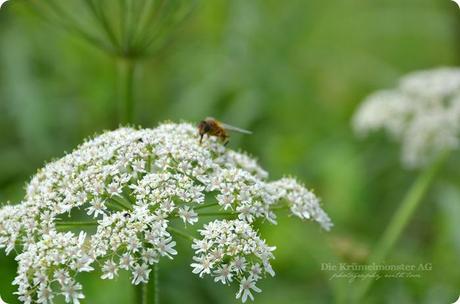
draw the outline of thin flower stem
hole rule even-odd
[[[102,8],[101,7],[97,7],[95,3],[91,0],[86,0],[84,1],[88,8],[90,10],[94,17],[100,24],[103,30],[109,39],[114,49],[120,50],[120,47],[117,39]]]
[[[133,0],[123,0],[126,1],[125,7],[126,7],[125,11],[125,15],[124,34],[124,54],[127,56],[131,56],[132,50],[132,41],[134,33],[133,24],[133,19],[134,9],[134,5]]]
[[[115,53],[115,51],[112,47],[101,40],[80,25],[78,21],[73,18],[73,16],[63,9],[57,4],[53,1],[39,2],[31,1],[31,5],[34,6],[35,10],[40,17],[51,24],[57,24],[61,28],[71,33],[75,34],[78,38],[82,39],[91,44],[97,47],[110,54]],[[58,17],[50,17],[42,10],[44,5]]]
[[[145,34],[144,32],[147,25],[148,19],[150,12],[154,11],[154,6],[155,0],[144,0],[142,4],[140,15],[138,16],[136,24],[137,25],[135,29],[134,30],[132,41],[134,46],[139,36],[141,36]]]
[[[131,203],[124,198],[125,197],[117,196],[113,196],[111,201],[117,203],[117,204],[125,209],[129,210],[133,210]]]
[[[130,205],[134,205],[135,203],[135,199],[134,201],[131,197],[131,195],[126,188],[122,192],[122,197],[125,201],[126,202]]]
[[[194,5],[198,2],[194,1],[190,1],[191,3],[189,8],[179,16],[176,15],[171,18],[170,19],[168,24],[161,27],[160,25],[156,26],[160,29],[146,37],[145,41],[141,45],[140,50],[144,52],[143,56],[151,56],[161,48],[171,43],[171,33],[172,29],[180,23],[189,18],[192,14],[194,10]],[[174,9],[178,9],[173,6],[173,12],[170,12],[170,14],[175,14]],[[166,15],[169,13],[161,13]]]
[[[204,212],[202,213],[198,213],[198,216],[235,216],[236,214],[232,212]]]
[[[270,208],[271,210],[275,211],[286,210],[290,208],[290,206],[286,205],[280,205],[278,206],[274,206]]]
[[[134,124],[134,84],[135,62],[133,59],[125,58],[119,58],[117,65],[118,71],[119,85],[119,122],[123,124]]]
[[[168,230],[174,234],[175,234],[184,238],[188,240],[192,240],[192,241],[196,238],[191,235],[181,230],[177,229],[173,227],[168,227]]]
[[[123,211],[127,210],[127,209],[116,201],[115,200],[111,200],[106,203],[108,207],[110,207],[116,210],[117,211]]]
[[[91,220],[89,221],[56,221],[56,226],[61,227],[72,227],[89,226],[96,226],[98,222],[97,220]]]
[[[120,42],[120,49],[122,54],[125,54],[127,48],[126,47],[126,34],[127,10],[126,11],[127,5],[126,0],[119,0],[119,6],[118,4],[119,12],[119,18],[118,16],[119,22]]]
[[[164,0],[159,0],[155,1],[149,1],[147,10],[143,10],[148,13],[141,17],[139,24],[138,31],[139,35],[134,38],[137,38],[133,41],[133,45],[139,53],[146,50],[144,41],[148,39],[149,36],[156,36],[156,35],[160,27],[161,29],[161,20],[167,15],[164,11],[166,5],[168,1]],[[152,32],[155,33],[155,35],[152,34]]]
[[[410,189],[409,189],[400,205],[383,234],[380,240],[377,244],[376,249],[369,259],[369,263],[373,263],[378,264],[383,262],[399,238],[414,213],[414,212],[432,183],[437,173],[445,162],[448,154],[444,152],[432,165],[427,167],[418,177]],[[356,289],[354,303],[362,303],[362,300],[371,286],[374,280],[364,280],[359,282]]]
[[[194,208],[194,210],[198,210],[211,207],[219,205],[216,201],[215,203],[211,203],[202,205],[199,206]]]

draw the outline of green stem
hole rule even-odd
[[[276,206],[272,206],[270,209],[273,211],[277,211],[290,209],[290,206],[288,205],[280,205]]]
[[[133,210],[131,203],[124,198],[125,197],[119,196],[114,196],[111,198],[111,202],[117,203],[120,206],[127,210]]]
[[[135,54],[132,54],[132,39],[134,34],[133,23],[136,20],[133,20],[134,9],[134,5],[133,0],[124,0],[126,1],[125,8],[126,6],[125,13],[125,22],[123,32],[124,30],[124,53],[127,57]]]
[[[111,200],[106,203],[107,207],[115,209],[117,211],[126,211],[127,209],[122,205],[116,201],[115,200]]]
[[[53,1],[47,1],[41,2],[37,1],[31,1],[30,4],[34,7],[34,11],[42,18],[46,21],[52,24],[57,24],[61,28],[69,32],[70,33],[74,34],[78,37],[110,54],[115,53],[115,51],[112,46],[103,41],[97,37],[92,33],[86,29],[70,14],[56,3]],[[43,10],[46,8],[53,13],[53,17],[49,16],[46,11]]]
[[[135,289],[136,303],[141,304],[148,304],[148,288],[147,284],[143,283],[139,284],[140,285],[135,286]]]
[[[184,238],[188,240],[192,240],[192,242],[195,238],[191,235],[187,233],[173,227],[168,227],[168,230],[174,234],[175,234]]]
[[[91,220],[89,221],[56,221],[56,226],[61,227],[75,227],[90,226],[94,226],[98,224],[97,220]]]
[[[135,46],[139,36],[143,37],[142,36],[146,33],[144,33],[144,29],[146,28],[149,15],[152,11],[155,11],[154,7],[155,1],[156,0],[145,0],[142,4],[141,11],[138,17],[137,18],[136,27],[134,30],[132,41]]]
[[[123,124],[134,124],[134,84],[135,62],[133,59],[123,58],[119,58],[117,66],[118,67],[119,89],[119,122]]]
[[[150,300],[150,304],[158,304],[160,303],[159,298],[159,276],[158,272],[159,266],[158,264],[154,264],[153,267],[148,285],[148,296]]]
[[[140,284],[135,287],[135,291],[136,303],[141,304],[159,304],[159,289],[158,284],[159,286],[158,279],[158,264],[154,264],[152,270],[150,274],[149,282],[144,284]]]
[[[211,203],[198,206],[193,209],[196,210],[197,210],[206,208],[215,206],[219,205],[216,201],[215,203]]]
[[[140,35],[136,37],[137,39],[133,41],[133,45],[137,52],[146,52],[145,41],[151,36],[156,36],[157,33],[162,24],[161,21],[163,21],[167,13],[165,9],[169,1],[162,0],[153,1],[149,1],[148,5],[149,7],[144,12],[148,13],[139,20],[139,25],[138,30]]]
[[[202,213],[198,213],[198,216],[232,216],[236,215],[235,213],[231,212],[204,212]]]
[[[447,153],[443,153],[440,157],[423,171],[418,177],[410,189],[409,189],[404,198],[376,246],[375,250],[369,259],[369,263],[373,263],[378,264],[383,262],[399,238],[415,211],[441,167],[444,163],[447,157]],[[359,282],[356,289],[354,303],[362,303],[362,300],[371,286],[374,280],[368,279]]]
[[[109,21],[106,16],[104,10],[101,6],[96,6],[96,4],[92,1],[94,0],[86,0],[84,1],[87,6],[89,10],[100,25],[103,31],[106,35],[110,42],[113,48],[117,50],[120,52],[120,47],[116,37],[110,24]],[[99,0],[99,5],[101,4]]]

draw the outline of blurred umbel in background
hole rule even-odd
[[[361,260],[361,253],[349,252],[350,244],[360,244],[359,248],[372,248],[415,176],[415,172],[403,171],[399,163],[399,147],[380,136],[364,141],[355,139],[350,126],[350,118],[361,100],[373,91],[394,86],[400,76],[411,71],[459,64],[459,12],[454,2],[434,0],[334,1],[217,0],[196,2],[193,7],[185,7],[179,23],[170,28],[166,40],[161,39],[144,54],[137,53],[132,96],[135,101],[130,121],[150,128],[167,119],[197,121],[208,115],[254,132],[253,136],[233,136],[230,145],[234,148],[240,147],[260,157],[260,163],[276,178],[290,172],[315,188],[336,226],[329,235],[320,234],[317,227],[290,220],[283,221],[276,229],[263,228],[268,243],[277,244],[279,251],[273,265],[277,273],[277,280],[266,280],[260,287],[264,290],[255,303],[331,303],[344,298],[351,287],[345,281],[329,280],[329,273],[321,271],[320,263]],[[10,0],[0,9],[0,201],[18,201],[24,194],[24,182],[47,161],[61,156],[93,133],[117,127],[124,112],[120,111],[118,64],[120,54],[87,41],[57,22],[70,22],[63,14],[57,14],[37,1]],[[460,219],[458,157],[454,156],[417,212],[388,262],[395,263],[433,263],[433,270],[414,280],[383,280],[373,286],[368,295],[368,303],[450,303],[460,284],[460,274],[456,269],[460,252],[460,233],[456,226]],[[189,267],[191,252],[177,257],[176,262],[162,266],[162,303],[233,303],[233,292],[192,276]],[[89,275],[84,283],[89,303],[125,303],[132,297],[122,286],[129,286],[128,276],[107,283]],[[0,255],[0,294],[7,303],[15,303],[11,282],[15,275],[16,265],[13,256]],[[103,29],[82,1],[66,1],[65,8],[72,17],[103,39]],[[120,1],[109,1],[116,4],[103,12],[114,17]],[[130,22],[138,28],[137,19]]]

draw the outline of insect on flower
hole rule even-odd
[[[208,196],[217,203],[219,212],[231,208],[236,219],[217,219],[205,224],[191,243],[194,254],[190,266],[192,272],[200,277],[208,276],[225,285],[239,285],[239,290],[236,295],[243,303],[261,291],[257,285],[260,280],[275,275],[271,262],[274,258],[275,247],[266,243],[254,226],[257,219],[265,219],[271,223],[276,224],[275,210],[281,206],[289,208],[292,214],[302,220],[313,219],[328,231],[332,226],[331,220],[321,207],[319,198],[295,179],[285,178],[274,181],[268,180],[268,173],[251,157],[246,154],[223,148],[221,142],[199,145],[196,125],[186,124],[164,123],[153,129],[122,128],[104,133],[87,141],[72,152],[42,168],[29,182],[26,195],[21,203],[12,205],[8,204],[0,207],[0,251],[17,252],[18,272],[13,282],[17,287],[18,300],[22,303],[54,303],[52,299],[60,297],[67,303],[79,304],[85,296],[82,284],[77,281],[80,273],[98,271],[102,280],[115,280],[123,270],[129,272],[132,285],[148,282],[152,267],[163,258],[173,259],[177,254],[176,237],[180,236],[170,224],[174,218],[182,218],[185,227],[198,224],[201,217],[198,209],[206,207],[205,201]],[[95,228],[93,233],[66,231],[66,221],[56,220],[74,209],[86,210],[90,218],[87,223]]]
[[[207,117],[198,124],[198,129],[200,137],[200,145],[205,134],[209,136],[215,136],[222,140],[225,146],[229,141],[229,135],[227,131],[232,131],[241,133],[246,134],[252,134],[252,132],[250,131],[239,128],[229,125],[223,123],[211,117]]]

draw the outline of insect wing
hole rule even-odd
[[[252,132],[247,130],[243,129],[233,126],[223,123],[219,122],[223,128],[229,131],[240,132],[238,133],[248,134],[252,134]]]

